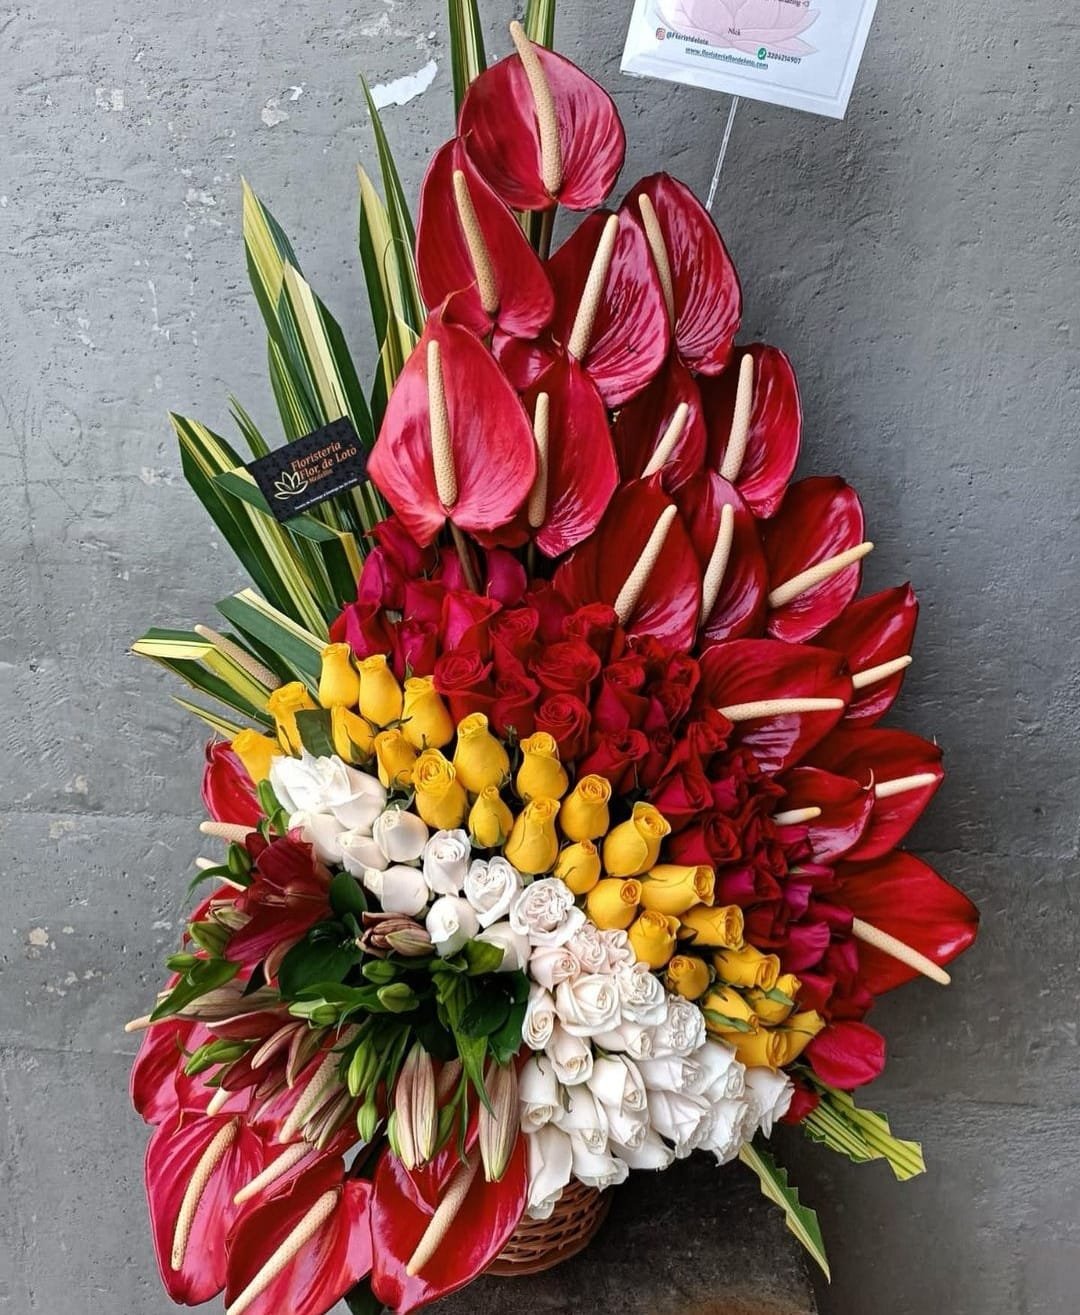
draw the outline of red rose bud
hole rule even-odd
[[[543,701],[536,714],[536,729],[550,733],[558,744],[561,761],[574,763],[584,752],[588,742],[591,722],[589,710],[579,697],[561,693]]]

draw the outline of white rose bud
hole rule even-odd
[[[429,891],[418,869],[400,865],[395,865],[382,870],[370,868],[363,873],[363,885],[375,896],[384,912],[415,916],[423,910],[429,898]]]
[[[598,1101],[610,1110],[624,1110],[639,1114],[646,1109],[647,1101],[645,1086],[639,1067],[641,1060],[636,1063],[622,1054],[611,1054],[600,1057],[595,1060],[589,1086]]]
[[[694,1062],[702,1067],[705,1072],[705,1082],[703,1093],[710,1102],[741,1097],[746,1087],[745,1076],[747,1071],[737,1059],[732,1046],[711,1037],[704,1046],[694,1054]]]
[[[664,1137],[674,1144],[676,1157],[684,1158],[701,1145],[708,1132],[711,1115],[710,1105],[700,1098],[667,1091],[649,1091],[648,1104],[649,1117],[652,1127]]]
[[[580,1138],[587,1149],[596,1154],[605,1153],[608,1145],[608,1118],[602,1106],[598,1103],[586,1084],[577,1084],[567,1092],[565,1106],[559,1108],[554,1117],[554,1122],[567,1133]]]
[[[591,1045],[584,1038],[573,1036],[556,1023],[545,1051],[552,1063],[556,1076],[564,1086],[573,1086],[587,1081],[591,1074],[594,1060],[594,1053]]]
[[[618,1159],[607,1153],[595,1154],[577,1134],[571,1134],[572,1160],[573,1174],[586,1186],[604,1190],[624,1182],[628,1175],[628,1166],[625,1161]]]
[[[528,1176],[527,1214],[536,1220],[549,1218],[563,1190],[569,1182],[572,1174],[572,1150],[569,1136],[550,1123],[535,1131],[526,1133]]]
[[[754,1131],[760,1130],[765,1137],[771,1136],[775,1122],[787,1113],[793,1096],[794,1088],[790,1079],[784,1072],[774,1072],[766,1068],[757,1067],[745,1069],[745,1094]]]
[[[345,829],[329,814],[301,810],[290,814],[289,827],[299,831],[304,841],[311,845],[319,859],[324,863],[333,864],[342,862],[342,852],[340,838]]]
[[[448,957],[458,952],[466,942],[476,936],[479,926],[475,912],[465,900],[454,896],[443,896],[435,900],[427,914],[425,926],[440,957]],[[418,878],[423,875],[412,868]]]
[[[694,1059],[676,1056],[642,1060],[638,1066],[646,1087],[651,1090],[667,1090],[682,1094],[701,1095],[705,1092],[708,1076],[704,1067]]]
[[[529,963],[530,949],[527,938],[523,935],[514,931],[508,922],[503,921],[495,924],[479,932],[475,938],[478,942],[488,943],[503,950],[503,959],[496,971],[503,972],[524,971]]]
[[[617,972],[620,968],[632,965],[636,962],[636,955],[629,941],[627,931],[619,929],[609,929],[600,931],[600,936],[605,946],[607,954],[607,969],[611,972]]]
[[[616,1027],[595,1037],[594,1041],[600,1049],[615,1053],[625,1053],[635,1060],[647,1059],[653,1052],[653,1030],[638,1024],[624,1021]]]
[[[551,1041],[556,1021],[554,1001],[550,993],[535,981],[531,986],[522,1025],[522,1034],[525,1045],[531,1050],[543,1051]]]
[[[585,973],[607,973],[609,969],[609,960],[608,947],[603,939],[603,933],[591,922],[586,922],[567,943],[567,947],[576,957]]]
[[[372,837],[361,831],[355,830],[343,830],[337,839],[341,850],[341,863],[350,874],[361,880],[368,869],[385,869],[389,864],[389,860]]]
[[[675,1151],[665,1143],[657,1132],[649,1128],[639,1145],[633,1146],[622,1144],[613,1144],[611,1150],[632,1169],[664,1170],[671,1166],[675,1158]]]
[[[668,1015],[667,993],[660,979],[651,972],[645,963],[636,963],[631,966],[620,968],[615,977],[621,1002],[622,1014],[624,1020],[646,1026],[655,1027],[663,1022]]]
[[[654,1029],[652,1052],[657,1057],[676,1055],[684,1057],[694,1053],[704,1045],[707,1037],[704,1017],[699,1007],[694,1003],[677,996],[668,996],[665,1017]]]
[[[462,829],[436,831],[429,839],[423,853],[423,872],[432,893],[436,895],[460,895],[467,871],[472,850],[467,832]]]
[[[382,812],[376,819],[372,828],[373,838],[391,861],[395,863],[411,863],[419,859],[428,840],[429,832],[427,826],[419,816],[405,809],[391,808]]]
[[[532,946],[560,946],[565,944],[585,922],[585,913],[575,905],[575,896],[560,878],[543,878],[535,881],[518,894],[510,908],[510,921],[515,930],[527,935]]]
[[[512,904],[522,888],[522,876],[505,858],[495,857],[489,860],[473,860],[464,881],[464,894],[478,915],[481,926],[487,926],[507,917]],[[516,931],[525,934],[524,927],[514,926]]]
[[[753,1136],[754,1122],[748,1103],[744,1100],[722,1100],[711,1106],[710,1115],[698,1144],[701,1149],[713,1151],[720,1165],[726,1164],[735,1158],[744,1144]]]
[[[568,946],[543,946],[533,948],[530,955],[529,968],[530,976],[551,991],[555,990],[559,983],[577,977],[582,970],[579,962]]]
[[[573,1035],[589,1037],[605,1032],[618,1024],[620,1015],[619,993],[611,976],[596,974],[585,974],[577,978],[560,983],[555,992],[556,1011],[565,1030]]]
[[[519,1097],[521,1104],[521,1127],[527,1132],[535,1131],[551,1121],[562,1108],[561,1090],[550,1060],[541,1053],[530,1058],[522,1068],[519,1079]]]

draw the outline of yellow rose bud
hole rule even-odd
[[[745,1033],[731,1032],[723,1033],[723,1039],[735,1047],[737,1059],[747,1067],[766,1067],[776,1070],[789,1061],[785,1058],[786,1044],[780,1031],[760,1029],[758,1031]]]
[[[695,946],[735,948],[741,946],[743,939],[744,925],[742,910],[737,906],[710,907],[706,905],[698,905],[681,915],[681,920],[684,937],[689,938]]]
[[[586,896],[586,907],[589,918],[601,929],[627,929],[636,917],[641,896],[641,882],[632,879],[606,878],[600,880]]]
[[[231,746],[253,783],[257,784],[268,778],[273,757],[282,756],[282,749],[277,740],[269,736],[250,729],[243,729],[231,740]]]
[[[452,830],[461,826],[468,811],[468,800],[464,789],[457,779],[454,767],[437,748],[424,750],[416,759],[412,774],[416,808],[422,819],[432,828]]]
[[[374,732],[367,721],[346,707],[334,707],[331,711],[331,735],[335,753],[347,763],[354,763],[368,759],[374,750]]]
[[[302,747],[296,720],[296,712],[304,710],[314,710],[316,706],[303,682],[293,681],[282,685],[270,693],[266,706],[274,718],[279,741],[285,751],[294,755],[299,755]]]
[[[510,835],[514,819],[497,786],[491,785],[485,787],[479,794],[469,814],[468,824],[470,833],[476,845],[481,848],[500,848]]]
[[[629,928],[628,938],[638,960],[653,969],[664,968],[675,953],[676,935],[679,924],[676,918],[646,908]]]
[[[631,819],[615,827],[604,838],[603,859],[606,872],[613,877],[632,877],[642,875],[656,864],[662,840],[670,833],[670,825],[653,805],[639,801],[634,807]]]
[[[764,954],[749,944],[734,948],[720,949],[713,957],[714,966],[720,978],[727,982],[740,987],[755,987],[767,991],[775,987],[780,971],[780,961],[776,955]]]
[[[545,732],[537,732],[521,741],[523,759],[516,777],[516,789],[519,796],[526,801],[538,797],[561,799],[569,787],[569,780],[565,769],[560,762],[557,743],[551,735]]]
[[[609,801],[612,791],[610,782],[606,778],[593,774],[580,777],[573,789],[563,802],[560,813],[559,822],[564,835],[572,841],[595,840],[605,835],[610,827]]]
[[[740,1024],[746,1025],[755,1031],[758,1027],[759,1019],[753,1009],[740,993],[733,988],[722,984],[716,984],[703,999],[701,1006],[705,1014],[707,1028],[715,1033],[725,1035],[730,1032],[741,1031]]]
[[[318,689],[318,702],[325,708],[346,707],[351,708],[356,706],[360,692],[360,678],[352,663],[351,647],[346,643],[331,643],[324,647],[321,654],[321,671]]]
[[[505,858],[522,873],[536,875],[548,872],[555,863],[559,850],[559,843],[555,828],[555,819],[559,809],[559,802],[553,799],[537,798],[529,801],[515,820],[504,850]]]
[[[405,682],[401,729],[407,740],[419,751],[430,747],[441,748],[450,743],[454,734],[453,720],[442,698],[435,690],[433,676],[407,678]]]
[[[697,1000],[705,993],[711,983],[711,976],[708,966],[702,959],[693,956],[675,955],[668,963],[665,981],[668,990],[690,1000]]]
[[[375,725],[384,727],[401,719],[403,708],[403,693],[395,675],[390,669],[385,655],[377,654],[364,659],[359,663],[360,681],[359,706],[360,713]]]
[[[463,719],[457,726],[457,743],[453,759],[459,782],[472,794],[477,795],[488,785],[500,786],[509,771],[509,759],[506,749],[489,730],[487,717],[482,713],[474,713]]]
[[[400,789],[412,783],[414,766],[417,756],[416,751],[408,742],[399,729],[384,730],[374,737],[374,750],[377,758],[379,779],[385,787]]]
[[[557,858],[553,875],[562,879],[575,895],[585,895],[595,887],[600,878],[601,864],[599,852],[591,840],[583,840],[562,849]]]
[[[681,915],[697,904],[711,904],[715,886],[715,876],[713,868],[703,865],[657,865],[651,869],[642,882],[642,904],[644,908],[669,915]]]
[[[802,1052],[809,1043],[825,1026],[825,1019],[814,1010],[791,1014],[784,1028],[777,1028],[774,1034],[783,1039],[784,1051],[780,1066],[785,1066],[793,1062]]]
[[[752,988],[746,992],[746,996],[763,1024],[773,1026],[781,1024],[792,1014],[801,983],[797,977],[789,973],[778,978],[773,988],[769,988],[767,992],[759,988]],[[777,995],[786,997],[787,1001],[777,998],[769,998]]]

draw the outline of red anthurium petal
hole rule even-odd
[[[540,550],[550,557],[559,556],[577,545],[596,528],[616,488],[619,476],[604,405],[594,384],[578,363],[564,356],[545,371],[523,398],[528,413],[535,415],[538,394],[548,395],[548,452],[544,520],[534,536]]]
[[[883,1070],[885,1062],[885,1042],[881,1034],[864,1023],[853,1021],[839,1021],[831,1024],[815,1037],[806,1048],[805,1055],[814,1071],[824,1082],[841,1090],[849,1091],[873,1081]]]
[[[391,393],[380,434],[369,461],[369,474],[415,539],[423,545],[432,541],[449,516],[462,530],[495,531],[512,519],[533,486],[536,464],[535,446],[529,420],[509,383],[486,348],[471,334],[433,314]],[[457,496],[452,508],[445,508],[436,489],[428,385],[428,343],[438,344]]]
[[[482,337],[496,325],[510,334],[532,339],[549,321],[555,304],[552,291],[539,259],[514,216],[472,165],[459,138],[453,140],[436,152],[427,171],[421,193],[417,232],[417,270],[421,291],[428,306],[442,305],[453,293],[452,318]],[[455,188],[455,172],[462,172],[486,257],[486,269],[479,270],[470,249]],[[485,309],[485,292],[496,304]],[[485,285],[490,274],[491,287]]]
[[[621,407],[613,425],[613,434],[620,472],[624,481],[642,476],[650,462],[664,458],[660,471],[663,487],[670,493],[703,469],[706,439],[700,396],[693,378],[677,356],[672,355],[656,377],[641,393]],[[682,427],[673,445],[667,446],[666,453],[659,450],[672,425],[682,422]],[[685,420],[681,421],[681,406],[686,406]]]
[[[177,1073],[185,1061],[185,1050],[191,1050],[188,1039],[195,1026],[194,1021],[175,1019],[147,1028],[130,1072],[129,1087],[132,1104],[136,1111],[148,1124],[157,1125],[176,1113],[178,1105],[175,1081]]]
[[[670,328],[661,288],[644,235],[625,213],[620,218],[614,251],[582,362],[609,407],[617,407],[643,389],[664,365],[670,341]],[[589,216],[548,262],[548,273],[555,291],[556,307],[551,329],[552,337],[568,351],[572,348],[573,330],[589,274],[609,215],[601,210]]]
[[[148,1145],[145,1162],[145,1180],[155,1250],[164,1287],[173,1301],[193,1306],[210,1299],[224,1287],[226,1276],[226,1235],[242,1210],[232,1201],[235,1194],[262,1170],[265,1152],[262,1140],[237,1117],[199,1115],[171,1120],[156,1129]]]
[[[258,802],[253,782],[229,744],[223,741],[210,741],[205,748],[205,765],[202,786],[202,798],[207,811],[214,820],[252,827],[256,826],[263,816],[262,809]]]
[[[785,833],[792,836],[806,834],[814,862],[826,863],[852,850],[864,833],[874,805],[874,795],[853,780],[811,767],[801,766],[793,769],[783,780],[786,793],[776,806],[776,812],[781,815],[816,806],[822,810],[818,817],[784,828]]]
[[[838,477],[812,477],[793,485],[788,491],[777,515],[763,526],[763,542],[769,570],[770,608],[768,633],[792,643],[802,642],[814,636],[841,613],[858,590],[862,565],[857,561],[825,579],[804,589],[790,601],[779,603],[775,591],[806,571],[860,545],[865,535],[861,504],[855,491]]]
[[[816,636],[815,642],[846,654],[851,672],[874,674],[874,670],[909,655],[918,614],[918,602],[909,584],[877,593],[850,603],[835,620]],[[904,678],[902,669],[857,689],[845,717],[845,722],[871,725],[882,717],[897,697]]]
[[[703,580],[708,580],[720,532],[723,507],[730,505],[733,509],[732,542],[713,605],[701,629],[708,641],[763,635],[766,608],[767,572],[756,519],[734,487],[715,472],[701,472],[675,492],[675,496],[698,557]]]
[[[757,516],[768,517],[776,512],[794,470],[800,447],[802,411],[795,375],[787,356],[777,348],[757,343],[736,351],[728,369],[714,379],[699,378],[709,437],[708,463],[718,471],[724,467],[729,445],[742,356],[749,354],[754,362],[752,405],[745,450],[740,460],[731,454],[739,469],[728,474]]]
[[[327,1156],[247,1212],[229,1237],[226,1304],[230,1309],[252,1284],[259,1286],[259,1274],[281,1248],[294,1253],[288,1263],[244,1308],[245,1315],[325,1315],[360,1280],[370,1272],[372,1264],[372,1240],[369,1215],[372,1184],[368,1181],[346,1178],[342,1160]]]
[[[575,607],[600,602],[614,606],[641,557],[660,518],[673,505],[654,480],[626,485],[615,494],[595,534],[559,565],[553,584]],[[674,516],[659,557],[647,579],[624,626],[629,636],[654,636],[678,650],[688,650],[694,642],[700,606],[700,566],[680,517]]]
[[[855,916],[897,938],[943,966],[969,947],[975,939],[980,915],[970,900],[920,860],[901,850],[866,863],[842,863],[836,868],[840,882],[837,900],[848,906]],[[879,950],[859,942],[860,979],[876,995],[916,978],[917,972]]]
[[[526,210],[548,210],[556,201],[572,209],[589,209],[600,204],[609,193],[622,166],[626,138],[613,102],[599,85],[568,60],[544,48],[534,47],[553,99],[562,161],[562,180],[553,195],[545,185],[535,100],[520,57],[516,53],[492,66],[473,81],[462,104],[458,129],[476,166],[509,207]]]
[[[741,291],[737,273],[711,216],[686,185],[661,172],[641,180],[628,194],[622,208],[646,231],[639,198],[644,195],[651,201],[663,241],[673,285],[675,345],[680,358],[696,372],[709,375],[719,373],[727,363],[741,316]]]
[[[837,724],[851,693],[850,679],[845,673],[843,656],[826,650],[765,639],[740,639],[707,647],[701,658],[702,695],[713,708],[722,709],[781,700],[826,700],[840,705],[804,711],[775,710],[751,719],[739,715],[732,738],[750,748],[766,773],[777,774],[796,763]]]
[[[478,1170],[447,1238],[417,1275],[407,1276],[406,1267],[425,1232],[438,1203],[439,1192],[425,1192],[420,1179],[410,1176],[391,1152],[385,1152],[376,1171],[371,1220],[374,1243],[373,1289],[377,1298],[399,1315],[405,1315],[465,1285],[485,1270],[502,1249],[522,1217],[527,1196],[526,1139],[519,1137],[505,1174],[498,1182],[486,1183],[482,1170]]]
[[[848,778],[867,790],[874,801],[868,825],[860,840],[847,856],[851,861],[878,858],[897,846],[923,812],[943,780],[942,753],[938,746],[902,730],[841,726],[809,754],[810,762],[831,772]]]

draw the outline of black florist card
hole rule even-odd
[[[366,456],[350,418],[342,417],[290,443],[247,465],[277,520],[282,522],[336,494],[354,487],[366,476]]]

